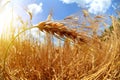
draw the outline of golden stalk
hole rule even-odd
[[[71,29],[64,24],[58,22],[48,21],[43,21],[45,22],[41,22],[37,25],[39,29],[39,30],[44,31],[45,31],[52,34],[56,36],[58,36],[62,38],[68,38],[75,42],[79,43],[84,42],[86,43],[89,42],[90,39],[91,38],[86,35],[78,32],[77,31],[76,29]]]

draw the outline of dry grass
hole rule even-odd
[[[69,28],[69,27],[62,23],[58,22],[50,21],[41,22],[36,26],[38,27],[40,31],[47,32],[47,34],[44,39],[44,42],[40,42],[33,39],[32,42],[29,40],[20,40],[20,36],[13,42],[11,47],[9,47],[8,54],[9,54],[6,59],[3,67],[2,62],[4,62],[4,56],[0,58],[1,63],[0,68],[1,72],[0,76],[0,80],[119,80],[120,78],[120,41],[119,43],[120,37],[120,22],[116,19],[114,17],[110,17],[112,18],[113,31],[111,32],[112,33],[106,32],[110,34],[106,34],[103,38],[107,38],[107,40],[103,41],[95,32],[98,22],[96,24],[96,18],[104,18],[96,15],[95,20],[90,21],[92,20],[91,19],[86,11],[84,15],[84,16],[88,22],[92,24],[86,27],[93,26],[91,27],[93,34],[90,35],[88,31],[88,33],[81,34],[84,32],[78,32],[77,30]],[[1,53],[5,53],[6,48],[8,43],[7,41],[3,43],[1,38],[2,45],[3,44],[1,48],[0,49],[4,51]],[[53,35],[57,37],[58,41],[55,42],[59,44],[57,47],[55,44],[56,43],[51,40],[53,39]],[[63,43],[64,42],[63,44],[60,39],[64,39]],[[23,37],[23,34],[19,34]],[[5,54],[0,54],[3,56]],[[4,67],[5,65],[5,69],[3,69]]]

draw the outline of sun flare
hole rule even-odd
[[[11,6],[4,6],[6,7],[1,10],[0,8],[0,36],[4,35],[3,34],[7,36],[9,36],[10,33],[12,28],[13,28],[13,24],[15,24],[16,18],[16,13],[13,11]]]

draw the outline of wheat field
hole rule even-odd
[[[26,29],[27,24],[22,23],[22,25],[23,29],[18,32],[17,37],[15,34],[11,39],[7,39],[2,37],[0,39],[0,52],[0,80],[120,80],[120,27],[120,21],[116,18],[112,16],[111,15],[111,19],[113,28],[111,31],[108,27],[104,32],[102,32],[100,36],[98,32],[99,28],[98,24],[103,23],[105,23],[100,20],[104,18],[104,17],[97,15],[93,20],[85,10],[83,12],[83,17],[84,17],[86,21],[85,23],[89,23],[91,25],[87,26],[86,27],[84,23],[79,29],[77,28],[71,28],[67,25],[64,23],[58,21],[53,21],[49,20],[38,23],[37,25]],[[44,38],[41,35],[42,34],[38,33],[39,38],[40,38],[43,38],[42,42],[38,40],[33,38],[33,36],[29,34],[25,40],[27,33],[27,31],[31,33],[30,29],[33,29],[31,28],[36,28],[40,31],[37,32],[43,32],[45,34]],[[52,41],[55,36],[57,39],[56,41]],[[68,20],[68,24],[72,24]],[[77,23],[72,23],[74,25],[75,24],[80,25]]]

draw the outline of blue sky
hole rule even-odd
[[[12,19],[13,22],[12,18],[12,14],[13,14],[15,19],[14,19],[14,23],[17,23],[15,22],[19,20],[16,20],[16,19],[19,15],[23,20],[29,20],[30,17],[29,16],[27,12],[25,11],[27,11],[33,14],[32,23],[36,25],[37,24],[42,21],[46,20],[46,19],[48,15],[51,10],[53,11],[53,19],[56,20],[62,20],[66,17],[78,12],[84,9],[88,10],[88,12],[95,15],[102,14],[109,16],[110,15],[115,15],[115,11],[118,10],[120,10],[120,0],[0,0],[0,13],[1,11],[0,15],[1,19],[0,17],[0,26],[2,26],[7,23],[8,23],[8,26],[10,23]],[[6,28],[8,29],[8,27],[5,27],[7,28],[1,27],[0,28],[0,33],[3,32],[4,32],[3,29],[6,30]],[[8,4],[6,5],[4,6],[6,7],[1,7],[6,3]],[[77,14],[80,16],[81,16],[81,13]],[[12,11],[13,9],[13,13]],[[15,25],[16,27],[16,24]]]
[[[62,20],[66,17],[78,12],[84,9],[88,10],[89,13],[92,14],[96,15],[101,14],[108,15],[106,16],[112,15],[116,15],[115,12],[116,10],[120,10],[120,0],[0,0],[0,31],[0,35],[3,32],[10,32],[5,30],[9,30],[11,21],[11,19],[14,23],[14,26],[18,28],[18,26],[16,26],[16,24],[18,20],[16,19],[19,15],[25,21],[30,19],[30,18],[26,11],[27,11],[33,14],[32,23],[33,24],[35,25],[42,21],[45,21],[48,15],[51,10],[53,11],[53,19],[56,20]],[[8,1],[7,5],[3,8],[4,4]],[[4,27],[4,24],[7,24],[6,27]],[[80,16],[81,16],[81,13],[77,14]],[[13,9],[13,13],[12,11]],[[14,21],[13,20],[14,17]],[[109,20],[108,22],[110,22]],[[15,16],[12,16],[13,15]]]
[[[88,13],[95,14],[102,14],[111,15],[115,15],[115,10],[118,9],[120,1],[120,0],[18,0],[20,1],[16,0],[13,0],[12,2],[14,6],[19,6],[19,7],[28,9],[32,14],[33,12],[33,21],[32,19],[33,24],[36,24],[41,21],[44,21],[47,17],[51,9],[53,12],[53,19],[56,20],[61,20],[65,18],[65,17],[77,12],[83,9],[86,9],[90,12]],[[21,9],[21,12],[19,8],[15,8],[19,11],[16,11],[20,13],[23,11]]]

